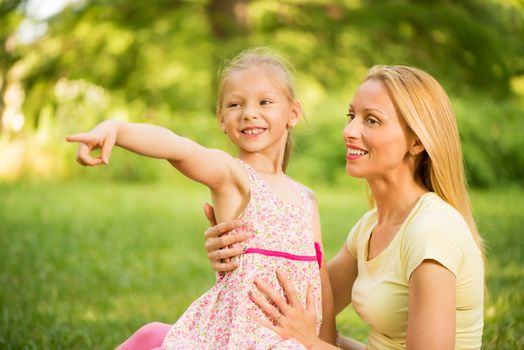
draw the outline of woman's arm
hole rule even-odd
[[[454,349],[456,332],[456,279],[454,274],[448,270],[444,266],[433,260],[425,260],[412,272],[409,282],[409,303],[408,310],[407,349],[411,350]]]
[[[344,245],[337,255],[328,262],[328,267],[329,279],[331,282],[334,304],[335,316],[351,303],[351,297],[352,289],[358,273],[358,268],[357,259],[350,254],[345,244]]]
[[[320,330],[320,338],[328,343],[335,344],[336,340],[336,324],[335,319],[333,297],[326,261],[325,254],[323,254],[321,263],[320,272],[322,295],[321,294],[322,306],[322,322]],[[313,204],[313,224],[314,240],[321,245],[322,250],[324,252],[323,245],[319,212],[317,202],[313,192],[310,192],[309,196]]]
[[[342,336],[341,337],[340,335],[339,340],[337,345],[341,348],[345,350],[366,350],[366,346],[362,343],[350,338]]]
[[[167,160],[186,176],[216,190],[220,188],[224,181],[231,174],[231,170],[234,165],[233,158],[225,152],[206,148],[191,140],[177,135],[166,128],[147,124],[132,123],[113,120],[109,120],[99,124],[89,132],[72,135],[66,138],[70,142],[80,142],[77,157],[78,162],[84,165],[94,166],[108,163],[113,146],[116,145],[144,156]],[[90,153],[97,148],[101,148],[101,154],[99,158],[93,158]]]

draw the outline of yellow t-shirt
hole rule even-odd
[[[358,275],[353,287],[352,300],[354,308],[361,318],[371,326],[371,332],[368,337],[367,349],[405,349],[408,314],[408,292],[410,275],[425,259],[431,259],[439,262],[456,276],[456,349],[480,349],[483,326],[484,269],[481,254],[462,216],[451,206],[434,193],[430,192],[423,195],[412,210],[389,245],[378,256],[367,262],[367,252],[370,235],[377,221],[376,208],[364,215],[351,231],[347,239],[347,249],[358,261]]]

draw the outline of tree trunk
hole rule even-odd
[[[224,41],[236,37],[248,35],[248,27],[247,8],[250,0],[211,0],[207,8],[207,11],[213,32],[217,39]]]

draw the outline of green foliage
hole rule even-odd
[[[496,111],[501,106],[508,115],[517,116],[522,110],[524,91],[511,84],[524,76],[524,10],[520,2],[467,0],[461,2],[385,0],[362,1],[228,0],[174,1],[158,0],[151,2],[93,0],[73,3],[56,16],[43,20],[49,27],[45,35],[31,43],[21,43],[17,31],[24,14],[19,10],[21,1],[3,1],[0,8],[0,43],[5,50],[0,51],[0,145],[9,154],[17,143],[23,143],[26,150],[23,157],[3,158],[0,153],[0,161],[14,163],[8,166],[11,175],[0,169],[0,179],[42,177],[55,178],[86,173],[76,169],[71,157],[72,150],[62,140],[67,134],[88,129],[103,119],[112,118],[153,123],[169,127],[212,147],[227,147],[227,142],[215,126],[214,109],[218,68],[223,60],[248,47],[262,45],[274,48],[295,65],[298,85],[297,90],[310,124],[296,132],[297,149],[294,162],[313,180],[326,183],[336,182],[342,168],[339,135],[347,102],[368,68],[375,64],[406,64],[422,67],[441,81],[456,103],[462,131],[466,161],[473,185],[490,186],[500,183],[521,183],[519,175],[524,171],[520,154],[521,138],[516,134],[520,123],[515,116],[508,120]],[[9,87],[21,93],[20,111],[25,117],[24,127],[18,131],[6,117],[7,105],[3,103]],[[162,179],[163,174],[152,174],[159,169],[156,165],[133,171],[126,165],[114,164],[129,170],[118,171],[117,179],[128,175],[133,180]],[[34,146],[49,159],[48,164],[62,164],[42,172],[36,157],[29,155]],[[502,131],[485,133],[484,126],[487,119]],[[497,159],[487,158],[490,154],[502,155]]]
[[[524,147],[524,140],[521,135],[524,128],[524,119],[522,118],[523,104],[518,101],[505,100],[503,101],[485,100],[480,96],[473,98],[454,101],[460,127],[466,167],[470,183],[475,186],[505,185],[510,181],[521,183],[521,175],[524,168],[524,155],[521,151]]]
[[[207,225],[201,210],[202,203],[210,197],[205,187],[180,179],[162,184],[111,183],[97,180],[73,183],[18,184],[0,185],[0,254],[3,263],[0,272],[0,349],[112,349],[144,323],[152,321],[174,322],[192,301],[211,286],[214,280],[203,246],[203,232]],[[473,192],[472,199],[480,231],[485,240],[487,248],[488,271],[483,348],[500,350],[519,349],[524,346],[524,300],[522,292],[524,285],[524,252],[521,241],[521,228],[524,224],[524,194],[522,189]],[[343,245],[347,233],[359,217],[367,210],[365,192],[361,186],[349,183],[339,187],[315,188],[322,218],[323,235],[327,258],[333,257]],[[338,329],[343,333],[364,341],[369,330],[349,307],[338,316]]]

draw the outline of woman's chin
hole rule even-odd
[[[365,174],[361,171],[358,170],[360,169],[355,169],[355,167],[353,166],[346,165],[346,174],[351,177],[360,178],[364,178],[365,176]]]

